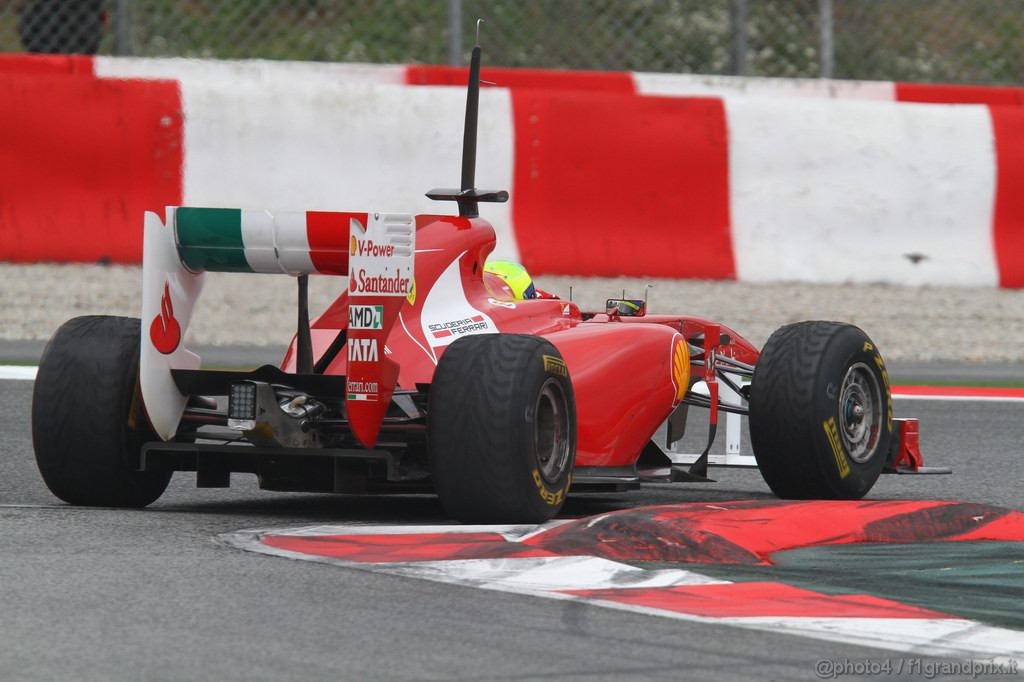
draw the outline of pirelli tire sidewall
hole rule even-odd
[[[567,368],[560,354],[554,346],[545,340],[533,354],[524,373],[522,390],[523,400],[527,405],[521,417],[525,428],[519,429],[520,442],[518,447],[529,456],[521,458],[525,472],[537,496],[536,503],[541,515],[550,518],[560,510],[569,492],[575,458],[576,440],[576,422],[575,399]],[[555,389],[560,392],[567,410],[568,442],[568,456],[563,466],[557,467],[553,473],[546,472],[538,459],[537,437],[538,423],[544,418],[537,411],[536,401],[545,389],[548,385],[548,395]],[[528,406],[531,396],[535,402],[534,406]],[[541,412],[546,411],[542,405]]]
[[[802,499],[860,499],[875,485],[888,457],[892,431],[892,399],[887,370],[877,347],[862,330],[852,325],[833,322],[802,322],[779,329],[767,342],[756,368],[751,390],[751,437],[759,467],[772,490],[780,497]],[[851,368],[855,368],[868,386],[877,385],[878,393],[874,418],[878,437],[870,451],[855,459],[843,434],[843,386]]]
[[[44,349],[33,391],[32,418],[33,445],[39,470],[46,485],[57,497],[71,504],[92,506],[143,507],[158,499],[166,488],[171,477],[171,471],[138,471],[141,449],[145,442],[156,439],[142,405],[139,384],[140,342],[140,321],[136,318],[108,316],[84,316],[69,320],[56,331]]]
[[[569,492],[576,445],[575,400],[568,371],[557,349],[545,339],[529,335],[483,334],[464,337],[449,346],[441,357],[430,390],[428,413],[428,442],[432,480],[447,514],[464,523],[541,523],[558,514]],[[538,404],[545,393],[564,399],[565,421],[564,437],[568,439],[566,456],[558,465],[545,468],[538,458]]]
[[[837,497],[860,499],[875,485],[888,457],[892,428],[892,400],[887,371],[881,356],[871,340],[858,328],[849,325],[837,337],[835,343],[831,344],[822,365],[824,389],[819,387],[817,405],[821,415],[819,423],[823,438],[819,446],[821,456],[819,461],[824,477],[830,480]],[[856,366],[863,368],[873,376],[879,388],[880,403],[879,407],[878,438],[868,460],[861,462],[852,458],[840,438],[834,447],[834,437],[829,435],[833,419],[837,432],[840,427],[840,411],[844,408],[835,397],[836,386],[841,384],[849,369]],[[842,462],[849,469],[845,474]]]

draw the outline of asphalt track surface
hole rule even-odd
[[[166,495],[142,511],[74,508],[59,502],[47,490],[35,470],[30,433],[31,381],[0,381],[0,530],[0,590],[4,607],[0,621],[0,680],[345,679],[460,680],[583,679],[705,679],[728,680],[814,679],[817,660],[893,659],[892,652],[722,626],[712,626],[605,609],[574,602],[559,602],[245,553],[215,544],[212,537],[235,530],[326,523],[414,524],[444,522],[438,502],[430,496],[360,497],[268,493],[257,489],[252,477],[236,476],[231,490],[196,490],[191,475],[176,474]],[[872,499],[945,499],[981,502],[1022,509],[1022,403],[896,401],[896,416],[919,416],[926,464],[954,467],[955,475],[926,477],[884,476],[871,493]],[[651,486],[640,492],[570,498],[564,516],[585,516],[636,505],[771,498],[756,470],[713,470],[718,484]]]

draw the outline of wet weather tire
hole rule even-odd
[[[576,442],[576,419],[574,395],[568,372],[557,349],[543,338],[523,335],[497,334],[467,336],[451,344],[441,357],[429,392],[428,433],[432,478],[446,514],[464,523],[539,523],[551,519],[561,508],[570,487]]]
[[[888,376],[882,358],[866,333],[854,326],[840,322],[800,322],[780,328],[769,338],[756,365],[751,385],[749,425],[753,451],[763,478],[778,497],[792,499],[860,499],[877,481],[888,455],[892,426],[892,404]]]
[[[107,316],[87,316],[72,319],[58,329],[48,343],[41,358],[33,393],[32,422],[33,443],[38,467],[47,486],[57,497],[71,504],[119,507],[143,507],[156,500],[167,487],[172,472],[137,472],[142,443],[155,438],[142,410],[138,387],[140,348],[140,323],[138,319]]]

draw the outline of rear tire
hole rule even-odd
[[[467,336],[447,347],[439,362],[429,394],[428,433],[432,479],[446,513],[464,523],[539,523],[549,520],[560,510],[570,487],[576,447],[576,414],[572,384],[558,350],[546,339],[523,335],[498,334]]]
[[[860,499],[874,486],[888,456],[892,427],[892,404],[887,372],[878,350],[863,331],[849,324],[815,321],[798,323],[780,328],[769,338],[756,365],[751,385],[749,425],[753,451],[763,478],[778,497],[790,499]]]
[[[71,319],[56,331],[44,350],[33,391],[32,418],[33,443],[38,467],[47,486],[60,500],[77,505],[122,507],[144,507],[157,499],[167,487],[172,472],[138,472],[142,443],[156,439],[144,413],[138,381],[140,352],[140,323],[139,319],[107,316],[87,316]]]

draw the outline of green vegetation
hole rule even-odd
[[[446,63],[448,59],[448,0],[131,0],[129,17],[131,53],[142,56],[250,58],[389,63]],[[462,0],[463,55],[471,44],[475,19],[484,17],[488,64],[527,67],[731,74],[735,17],[731,0]],[[1024,0],[833,0],[835,76],[841,78],[963,82],[1018,83],[1024,69]],[[817,77],[821,62],[818,0],[747,0],[746,71],[755,76]],[[0,50],[19,50],[16,26],[18,1],[0,6]],[[117,16],[114,0],[107,0],[112,24],[100,52],[114,53]]]

